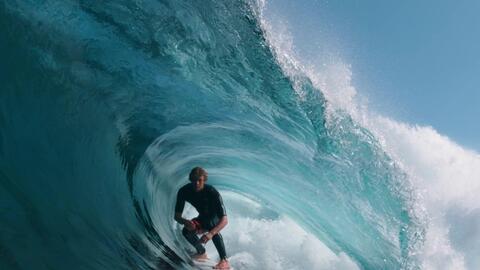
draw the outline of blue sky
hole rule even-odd
[[[303,1],[271,0],[268,4],[269,11],[285,19],[292,35],[297,52],[306,59],[321,59],[329,52],[339,53],[346,63],[351,64],[353,75],[353,84],[361,95],[367,96],[373,109],[395,119],[413,124],[428,125],[465,147],[480,152],[480,125],[477,119],[480,115],[480,15],[480,1],[320,1],[307,0]]]

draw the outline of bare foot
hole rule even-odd
[[[230,269],[230,267],[229,263],[226,259],[222,259],[217,265],[212,268],[214,269],[218,269],[225,270]]]
[[[192,259],[195,260],[207,260],[208,258],[206,251],[205,253],[201,254],[196,254],[192,255]]]

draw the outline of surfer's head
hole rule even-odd
[[[207,182],[208,177],[208,173],[203,168],[199,167],[196,167],[192,169],[189,175],[189,179],[194,185],[197,192],[202,190],[204,187],[206,180]]]

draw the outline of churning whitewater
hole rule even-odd
[[[173,219],[176,191],[186,183],[191,167],[202,166],[209,171],[209,181],[222,192],[230,224],[222,231],[231,265],[237,269],[477,269],[479,244],[464,237],[463,230],[471,228],[473,240],[480,235],[474,229],[480,222],[479,205],[471,192],[480,190],[478,182],[480,157],[456,145],[430,128],[414,127],[356,109],[347,69],[332,69],[341,84],[322,83],[321,76],[303,67],[280,44],[280,37],[263,13],[264,3],[237,1],[127,1],[103,2],[86,0],[50,1],[4,1],[0,3],[0,234],[0,269],[194,269],[189,256],[190,247]],[[470,171],[460,177],[458,188],[447,180],[467,163]],[[427,153],[440,145],[452,159],[445,161]],[[208,244],[207,251],[216,260],[214,245]],[[188,216],[194,217],[194,209],[188,208]],[[439,171],[428,166],[445,166]],[[435,196],[424,193],[433,188]],[[448,199],[441,205],[439,197]],[[452,162],[451,170],[444,167]]]

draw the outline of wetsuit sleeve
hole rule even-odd
[[[216,201],[217,206],[215,207],[217,208],[216,213],[218,217],[226,216],[226,213],[225,206],[224,206],[222,198],[219,192],[217,191],[215,191]]]
[[[182,189],[180,189],[177,194],[177,198],[175,206],[175,212],[178,213],[182,213],[185,205],[185,196],[183,191],[182,193]]]

